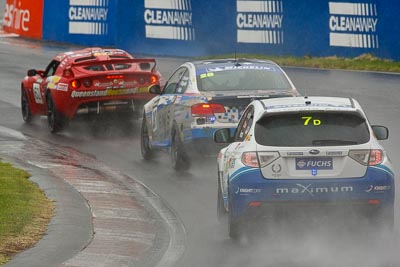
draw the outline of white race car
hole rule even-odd
[[[234,135],[230,135],[229,129],[220,129],[215,132],[214,139],[217,143],[230,143],[221,150],[218,157],[218,217],[228,215],[230,237],[235,238],[239,236],[247,222],[255,217],[290,210],[300,211],[306,209],[334,207],[341,211],[351,208],[353,214],[354,209],[372,222],[392,229],[393,224],[395,185],[392,165],[383,148],[377,140],[388,139],[388,130],[385,126],[370,125],[363,110],[357,101],[351,98],[321,97],[286,97],[272,99],[256,100],[250,103],[244,112]]]

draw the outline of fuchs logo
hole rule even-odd
[[[190,41],[195,40],[195,33],[192,21],[192,15],[191,0],[145,0],[145,8],[144,15],[146,38],[183,40]]]
[[[297,158],[296,161],[296,170],[302,170],[321,169],[332,169],[333,167],[333,162],[332,158],[326,157],[327,158],[321,157],[319,158]]]
[[[108,35],[108,12],[109,0],[69,0],[69,33],[72,34],[100,35]]]
[[[350,47],[361,48],[379,48],[379,45],[377,31],[378,17],[376,4],[368,3],[355,3],[333,2],[329,2],[329,10],[330,16],[329,20],[330,36],[330,46]]]
[[[353,192],[353,189],[354,190],[352,186],[333,186],[329,187],[321,186],[314,186],[311,184],[306,185],[300,184],[295,184],[294,186],[290,187],[276,188],[275,193],[278,194],[309,194],[314,197],[314,194],[333,193],[340,193]]]
[[[307,163],[306,162],[305,160],[299,160],[296,165],[297,167],[302,169],[303,168],[305,167]]]
[[[237,0],[237,14],[236,18],[237,28],[237,43],[251,43],[274,44],[283,44],[283,32],[282,28],[283,16],[283,0],[273,1],[269,1],[261,0],[255,1],[241,0]]]

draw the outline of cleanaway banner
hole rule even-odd
[[[123,21],[116,12],[117,1],[111,0],[45,0],[45,7],[43,29],[43,38],[47,40],[56,40],[61,42],[65,42],[91,46],[115,45],[115,40],[117,32],[116,25]]]
[[[45,40],[71,43],[89,46],[115,46],[126,50],[136,55],[140,54],[190,57],[196,56],[219,55],[223,56],[244,53],[273,55],[353,57],[368,53],[383,58],[400,60],[400,24],[397,13],[400,8],[400,1],[356,0],[320,0],[316,1],[302,0],[150,0],[46,0],[42,9],[40,0],[7,0],[3,26],[5,30],[27,36],[42,36]],[[42,13],[43,22],[37,19]]]
[[[149,0],[133,1],[123,0],[119,2],[125,7],[120,15],[125,21],[118,25],[126,25],[128,34],[120,35],[117,39],[117,45],[137,53],[180,56],[232,55],[236,53],[305,56],[332,56],[353,57],[368,53],[381,57],[392,59],[400,59],[400,34],[400,24],[396,19],[396,10],[400,10],[400,2],[369,0],[338,0],[334,1],[324,0],[315,1],[303,0],[222,0],[218,1],[170,0]]]

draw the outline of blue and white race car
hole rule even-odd
[[[222,59],[218,60],[209,60],[183,63],[170,77],[162,90],[157,90],[155,86],[149,91],[158,95],[145,104],[141,134],[141,152],[144,159],[151,159],[154,150],[163,150],[171,154],[173,169],[187,169],[189,165],[189,158],[188,151],[197,151],[203,154],[211,151],[217,153],[219,149],[215,149],[216,145],[213,141],[213,134],[217,128],[230,128],[234,130],[244,109],[253,99],[298,96],[297,90],[286,74],[276,63],[269,61],[238,59]]]
[[[293,97],[261,100],[255,100],[245,110],[234,135],[230,135],[230,129],[220,129],[215,132],[214,138],[217,143],[230,143],[218,154],[218,199],[217,203],[218,215],[221,218],[228,214],[230,236],[235,239],[241,234],[246,223],[260,216],[266,217],[286,211],[301,211],[319,208],[324,211],[331,207],[343,212],[348,209],[350,213],[360,215],[368,221],[392,229],[394,219],[395,177],[392,165],[384,149],[377,141],[388,139],[388,128],[378,125],[370,125],[366,116],[358,102],[351,98],[325,97]]]

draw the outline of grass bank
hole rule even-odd
[[[387,72],[400,73],[400,62],[391,60],[378,58],[370,54],[364,54],[354,58],[343,58],[334,56],[328,57],[315,57],[307,56],[303,57],[281,56],[271,56],[259,54],[237,54],[236,58],[246,58],[269,59],[274,61],[282,66],[294,66],[315,68],[334,69],[354,70]],[[211,57],[214,58],[227,58],[225,57],[235,58],[235,54]]]
[[[0,264],[3,264],[10,260],[11,256],[34,245],[39,240],[46,231],[48,223],[53,215],[54,207],[53,202],[47,198],[42,190],[34,183],[29,180],[29,173],[14,167],[8,163],[0,162]]]

